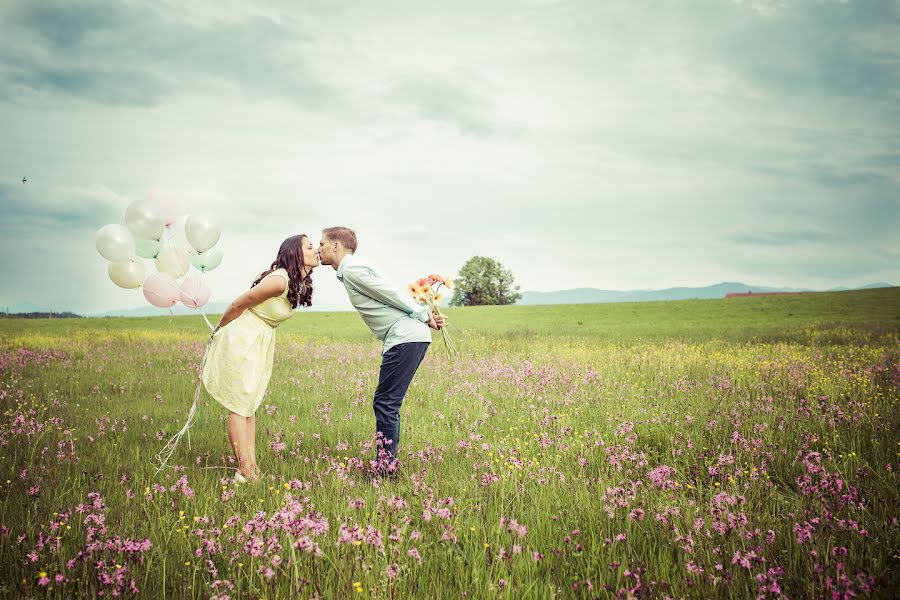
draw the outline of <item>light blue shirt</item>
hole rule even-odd
[[[430,318],[430,309],[411,300],[407,301],[374,269],[355,260],[353,256],[348,254],[341,261],[336,272],[337,278],[343,283],[352,304],[376,337],[384,343],[382,353],[399,344],[411,342],[432,342],[431,331],[427,324]]]

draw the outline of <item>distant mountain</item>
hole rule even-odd
[[[45,319],[49,318],[53,319],[66,318],[83,318],[83,315],[76,314],[71,312],[57,312],[42,311],[38,312],[30,312],[10,313],[9,318],[38,318]],[[0,313],[0,318],[6,318],[8,314],[4,313]]]
[[[657,290],[610,291],[591,288],[584,288],[547,292],[539,292],[525,291],[516,305],[567,304],[625,302],[637,302],[675,300],[724,298],[727,293],[766,292],[785,292],[818,291],[804,288],[753,286],[738,282],[726,282],[704,287],[679,287]],[[884,283],[874,283],[856,289],[872,289],[894,286]],[[837,288],[828,291],[842,291]]]
[[[199,310],[188,308],[180,304],[177,304],[170,309],[166,309],[155,307],[150,305],[131,309],[122,309],[107,311],[98,315],[91,315],[102,317],[134,317],[157,316],[168,316],[171,314],[178,316],[199,314]],[[204,307],[204,311],[208,314],[221,314],[226,309],[228,305],[224,303],[209,303]]]
[[[49,307],[28,302],[24,302],[8,306],[0,307],[5,312],[9,312],[10,314],[33,313],[49,312]],[[53,312],[57,312],[55,308]]]
[[[887,288],[894,287],[893,285],[886,283],[881,282],[870,284],[856,288],[850,288],[843,286],[836,287],[825,290],[831,292],[844,291],[848,291],[852,289],[858,290],[873,289]]]
[[[855,289],[874,289],[894,287],[893,285],[884,282],[875,283],[866,285]]]
[[[170,316],[170,309],[164,309],[151,306],[146,306],[130,309],[122,309],[107,311],[98,315],[91,315],[89,316],[110,317],[134,317],[157,316]],[[348,310],[348,308],[343,306],[327,305],[316,305],[316,306],[300,309],[304,312],[327,312]],[[228,307],[227,303],[210,302],[203,307],[205,314],[222,314]],[[177,305],[171,308],[171,313],[176,316],[195,315],[199,315],[199,310],[188,308],[178,303]]]
[[[516,305],[576,304],[626,302],[639,302],[673,300],[725,298],[726,293],[823,291],[804,288],[753,286],[738,282],[725,282],[704,287],[679,287],[657,290],[652,289],[624,291],[603,290],[592,288],[580,288],[547,292],[525,291]],[[97,314],[85,314],[91,317],[131,317],[164,316],[170,315],[169,309],[163,309],[147,305],[137,308],[112,310]],[[52,312],[54,316],[64,310],[24,302],[6,307],[0,306],[0,310],[9,314],[46,313]],[[353,310],[345,305],[320,305],[301,310],[317,312],[344,311]],[[203,307],[206,314],[222,314],[227,307],[227,303],[213,302]],[[200,312],[179,304],[171,309],[171,313],[178,316],[187,315],[196,315]],[[890,283],[878,282],[852,289],[860,290],[893,287]],[[825,291],[846,291],[852,288],[836,287]]]

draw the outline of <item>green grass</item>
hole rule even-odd
[[[186,418],[207,333],[201,317],[45,320],[0,319],[0,498],[0,525],[9,529],[0,540],[0,596],[92,597],[119,587],[102,580],[117,573],[149,597],[400,597],[603,597],[624,589],[651,596],[756,597],[762,575],[769,595],[776,586],[792,597],[829,595],[827,586],[887,598],[899,587],[900,528],[895,524],[900,420],[900,289],[660,303],[448,309],[453,333],[463,353],[451,362],[437,337],[403,404],[402,470],[398,481],[373,485],[362,476],[374,425],[370,407],[379,365],[378,345],[355,313],[301,313],[279,329],[273,379],[258,417],[257,443],[265,482],[241,486],[222,481],[229,463],[222,411],[207,395],[191,435],[191,450],[183,442],[174,458],[185,469],[155,474],[154,456]],[[377,528],[384,545],[339,543],[341,525]],[[115,550],[114,537],[151,542],[151,548],[130,553]],[[106,531],[94,531],[101,548],[87,540],[90,512],[104,515]],[[74,512],[92,491],[101,494],[103,510]],[[303,530],[303,516],[329,521],[323,536]],[[291,545],[306,537],[322,549],[319,557]],[[528,528],[523,538],[500,524],[512,518]],[[169,490],[183,474],[193,494]],[[810,539],[798,544],[795,528],[811,527]],[[663,465],[674,470],[669,478],[650,472]],[[247,525],[260,510],[260,534]],[[282,510],[283,520],[261,525]]]

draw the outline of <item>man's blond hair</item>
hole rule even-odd
[[[322,233],[328,238],[333,241],[339,241],[348,250],[352,253],[355,253],[358,244],[356,235],[354,231],[346,227],[331,227],[323,229]]]

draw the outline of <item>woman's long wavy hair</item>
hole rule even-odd
[[[279,249],[276,259],[268,270],[263,272],[254,282],[251,287],[255,286],[265,277],[277,269],[284,268],[287,272],[290,280],[288,290],[287,298],[293,308],[300,306],[311,306],[313,288],[311,275],[312,269],[304,266],[303,257],[303,243],[307,237],[304,233],[290,237],[283,241]]]

